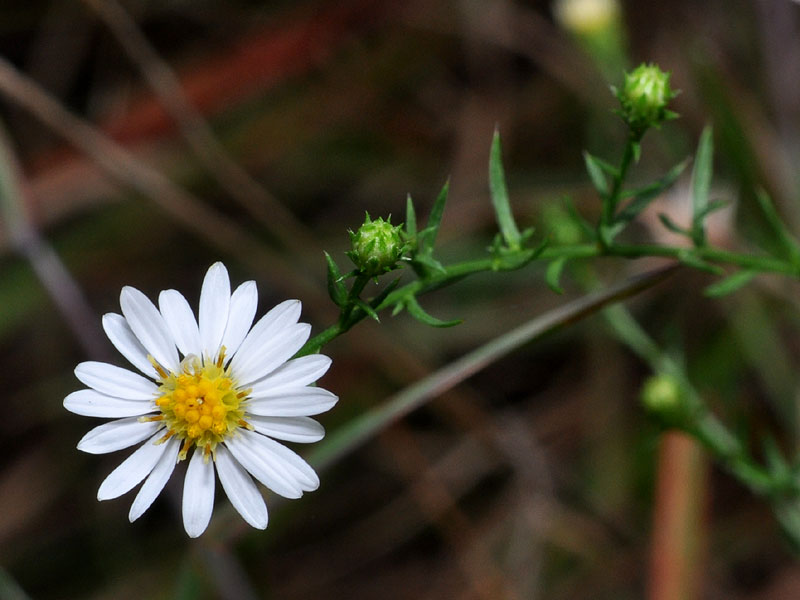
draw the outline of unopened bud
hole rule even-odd
[[[676,114],[667,109],[667,104],[678,94],[670,88],[669,82],[670,74],[663,71],[656,65],[652,64],[648,65],[642,64],[630,73],[626,73],[624,85],[621,90],[614,90],[621,105],[619,113],[633,131],[638,134],[643,134],[648,127],[658,127],[664,121],[676,118]]]
[[[401,233],[401,226],[393,226],[389,220],[385,221],[381,218],[372,221],[367,213],[364,223],[355,233],[350,232],[352,250],[347,253],[356,266],[361,272],[369,277],[376,277],[381,274],[396,268],[396,264],[405,250],[405,245]]]
[[[684,392],[679,382],[670,375],[661,374],[650,377],[643,386],[641,394],[641,399],[646,410],[668,425],[679,425],[686,419],[687,405]]]

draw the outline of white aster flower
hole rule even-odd
[[[331,360],[320,354],[290,359],[310,337],[310,325],[298,322],[302,304],[296,300],[284,301],[265,315],[251,328],[258,303],[255,281],[246,282],[231,293],[227,269],[218,262],[207,271],[200,295],[198,320],[183,295],[174,290],[161,291],[157,308],[139,289],[124,287],[119,298],[123,315],[108,313],[101,320],[106,334],[123,356],[145,376],[107,363],[83,361],[75,370],[76,377],[89,388],[71,393],[64,400],[65,409],[80,415],[115,419],[89,431],[78,443],[79,450],[95,454],[107,453],[143,443],[104,480],[98,491],[99,501],[119,497],[144,480],[128,514],[132,522],[144,513],[160,493],[178,462],[190,456],[184,484],[182,508],[184,526],[190,537],[198,537],[209,524],[214,503],[215,469],[225,493],[244,520],[255,528],[264,529],[268,521],[267,507],[251,476],[279,495],[293,499],[320,486],[316,473],[299,455],[276,441],[315,442],[324,436],[324,428],[309,416],[328,411],[338,398],[327,390],[309,386],[328,370]]]

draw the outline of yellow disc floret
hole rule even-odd
[[[224,368],[224,349],[216,362],[206,361],[192,355],[185,357],[181,364],[181,372],[177,374],[165,370],[156,365],[160,375],[159,395],[155,403],[161,414],[147,419],[164,421],[167,431],[163,441],[174,436],[184,441],[178,457],[183,460],[193,445],[203,448],[207,457],[213,455],[216,445],[239,428],[249,426],[244,419],[244,405],[250,390],[239,390],[232,379],[229,368]]]

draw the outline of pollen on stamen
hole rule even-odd
[[[223,345],[220,349],[218,357],[216,362],[216,366],[221,369],[224,363],[224,362],[226,350],[225,346]]]
[[[175,430],[169,429],[166,434],[160,438],[153,444],[158,445],[165,443],[168,440],[175,434]]]
[[[215,446],[241,427],[253,428],[247,424],[242,425],[245,412],[243,405],[251,390],[240,390],[231,377],[229,369],[224,368],[225,355],[223,349],[216,361],[204,360],[194,355],[185,356],[177,373],[172,373],[162,378],[155,404],[160,411],[159,420],[163,420],[174,435],[184,441],[178,459],[184,460],[192,446],[207,449],[207,454],[215,458]]]
[[[147,416],[145,416],[139,417],[138,421],[142,423],[153,422],[155,422],[160,421],[164,419],[164,415],[162,413],[161,415]]]
[[[167,373],[165,371],[152,355],[147,354],[147,358],[157,372],[161,379],[164,379],[168,377]]]

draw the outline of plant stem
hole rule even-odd
[[[432,272],[428,277],[411,282],[393,291],[375,308],[376,312],[392,307],[408,296],[423,294],[454,283],[467,276],[481,272],[510,270],[520,268],[535,260],[550,261],[560,258],[581,259],[609,256],[616,256],[628,258],[661,257],[679,260],[688,253],[699,259],[721,265],[730,265],[745,269],[800,277],[800,267],[791,262],[768,256],[756,256],[738,253],[712,247],[692,248],[647,244],[602,246],[598,244],[576,244],[546,248],[536,256],[530,249],[502,257],[490,257],[462,262],[447,266],[443,272]],[[350,306],[338,323],[329,327],[309,340],[299,352],[298,356],[315,352],[365,318],[366,314]],[[357,278],[350,293],[352,299],[358,297],[369,279]]]
[[[632,134],[628,139],[625,146],[618,171],[613,179],[612,188],[606,197],[602,198],[602,206],[601,221],[598,230],[600,243],[606,249],[611,247],[612,241],[608,234],[608,230],[613,220],[616,209],[627,173],[635,155],[635,149],[641,138],[641,136],[636,137]]]

